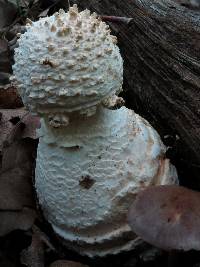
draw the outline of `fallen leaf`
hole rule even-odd
[[[37,136],[36,129],[40,127],[40,121],[39,117],[33,116],[26,110],[23,108],[19,108],[21,109],[13,109],[15,110],[9,109],[0,109],[0,112],[2,115],[0,123],[1,130],[0,133],[0,150],[1,152],[3,148],[3,144],[6,142],[9,143],[16,139],[16,136],[19,131],[19,138],[27,138],[37,139]],[[14,118],[18,118],[19,122],[17,125],[13,125],[12,120]],[[20,127],[20,123],[24,123],[24,127],[22,130]]]
[[[12,23],[15,18],[17,14],[17,10],[16,1],[12,1],[16,3],[7,2],[9,1],[0,0],[0,29],[4,28],[4,27],[8,26]]]
[[[12,71],[11,60],[11,56],[9,48],[8,41],[3,39],[0,39],[0,72],[3,73],[11,73]]]
[[[18,93],[16,88],[12,86],[8,85],[9,86],[4,86],[1,88],[0,86],[0,108],[3,109],[14,109],[18,108],[23,107],[23,104],[21,98]],[[0,74],[0,84],[4,83],[3,82],[1,79],[1,72]],[[9,78],[9,74],[7,74],[7,78]],[[6,83],[10,81],[5,81]]]
[[[37,145],[37,140],[32,139],[36,137],[36,128],[39,121],[38,119],[34,125],[34,119],[25,109],[21,109],[17,110],[0,110],[1,117],[0,124],[1,129],[0,134],[1,167],[0,178],[0,237],[16,229],[27,230],[31,228],[36,218],[36,208],[32,184],[33,172],[35,164],[35,157]]]
[[[36,144],[31,144],[29,140],[24,139],[14,143],[3,151],[2,160],[2,167],[0,177],[0,236],[4,235],[14,230],[18,229],[23,230],[27,230],[32,227],[33,224],[36,217],[35,203],[33,194],[32,183],[32,174],[34,159],[32,156],[33,152],[36,148]]]
[[[0,211],[5,210],[20,210],[25,206],[31,207],[34,208],[34,201],[32,195],[33,195],[31,181],[31,168],[25,164],[21,164],[19,167],[9,168],[5,171],[3,171],[0,175]],[[5,161],[4,156],[3,154],[3,162]],[[14,153],[14,156],[17,156],[17,153]],[[11,160],[10,165],[12,165],[12,161]],[[20,147],[19,143],[18,145],[17,143],[18,147]],[[27,161],[30,159],[26,159]],[[9,156],[8,159],[10,159]],[[14,151],[13,149],[12,152]],[[3,164],[2,165],[4,168]]]
[[[33,139],[37,139],[38,138],[36,130],[40,128],[40,118],[36,116],[34,116],[29,113],[29,115],[24,117],[22,120],[22,121],[25,125],[25,128],[22,134],[23,139],[24,138],[28,137]]]
[[[34,230],[33,232],[31,245],[28,248],[28,249],[23,250],[21,254],[21,263],[29,267],[44,267],[44,244],[42,240],[41,239],[40,234],[39,232]]]
[[[0,85],[5,85],[9,83],[9,79],[11,75],[9,73],[1,72],[0,73]]]
[[[36,211],[30,208],[28,208],[24,207],[22,210],[18,211],[4,211],[0,210],[0,236],[3,236],[7,234],[12,231],[17,230],[26,230],[30,229],[34,222],[36,218]]]

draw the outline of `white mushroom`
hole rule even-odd
[[[78,13],[77,6],[72,6],[68,13],[61,11],[50,17],[44,18],[36,22],[32,22],[32,26],[28,26],[27,32],[20,37],[19,42],[19,48],[15,49],[15,57],[16,63],[13,67],[14,72],[19,84],[20,92],[24,102],[31,110],[43,116],[45,113],[56,116],[55,120],[58,121],[61,113],[67,113],[75,111],[92,110],[88,113],[91,115],[95,112],[96,105],[116,92],[120,93],[122,82],[123,62],[119,52],[119,48],[115,45],[116,41],[116,37],[111,35],[107,25],[95,16],[94,12],[91,16],[89,10]],[[51,116],[52,121],[54,116]]]
[[[128,226],[126,216],[128,208],[138,192],[148,185],[172,184],[176,182],[177,178],[175,169],[165,157],[165,148],[155,130],[143,118],[124,107],[112,110],[123,103],[122,99],[116,96],[121,90],[123,75],[123,64],[119,49],[116,45],[116,38],[110,35],[109,27],[94,14],[90,15],[88,10],[79,13],[75,4],[67,13],[61,11],[49,17],[31,23],[26,33],[19,38],[19,47],[16,51],[15,56],[14,74],[25,104],[29,109],[42,116],[36,168],[36,187],[40,203],[47,219],[52,225],[54,230],[62,239],[65,245],[81,254],[91,256],[102,256],[132,249],[137,245],[138,239]]]

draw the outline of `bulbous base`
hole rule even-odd
[[[44,119],[42,123],[41,134],[38,150],[36,173],[36,187],[40,203],[47,219],[52,225],[56,233],[64,239],[67,246],[83,255],[94,256],[104,256],[108,254],[114,254],[134,248],[139,241],[135,234],[131,231],[127,223],[127,212],[130,205],[134,200],[137,193],[148,185],[172,184],[176,182],[177,178],[175,169],[164,156],[165,148],[155,130],[142,118],[124,107],[117,110],[108,110],[100,107],[96,114],[90,117],[78,118],[70,123],[68,127],[52,129]]]

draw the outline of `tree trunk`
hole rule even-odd
[[[118,37],[120,50],[124,59],[124,84],[125,96],[128,106],[149,120],[152,125],[158,130],[164,142],[173,147],[168,153],[176,165],[183,183],[200,189],[200,9],[194,7],[198,7],[199,0],[196,0],[196,6],[189,5],[191,1],[187,0],[183,1],[179,0],[174,1],[164,0],[96,0],[85,1],[79,0],[71,2],[78,3],[80,8],[87,8],[101,15],[108,15],[132,17],[133,19],[130,24],[111,23],[111,28]]]

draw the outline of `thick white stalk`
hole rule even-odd
[[[40,202],[46,217],[53,227],[56,233],[64,239],[66,245],[84,255],[93,256],[103,256],[107,254],[114,254],[124,250],[131,250],[138,242],[138,238],[132,233],[127,223],[126,215],[130,204],[134,201],[136,194],[146,186],[153,184],[173,184],[177,178],[175,169],[164,156],[165,149],[156,131],[141,117],[124,107],[117,110],[110,110],[100,107],[96,114],[90,117],[74,117],[67,127],[53,128],[49,126],[47,120],[43,119],[40,134],[40,140],[38,151],[36,173],[36,187]]]

